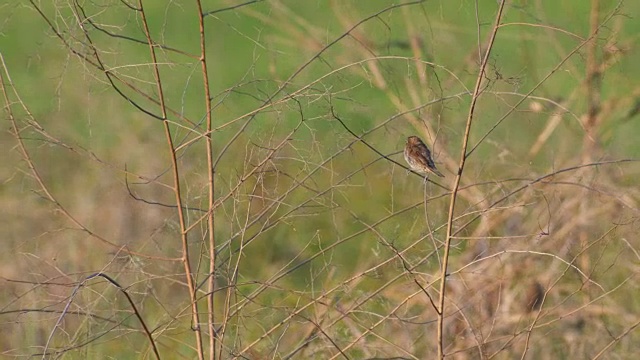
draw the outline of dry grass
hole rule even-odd
[[[27,16],[47,27],[46,45],[55,44],[41,87],[30,86],[6,53],[1,60],[3,100],[11,131],[0,138],[6,150],[0,211],[7,247],[0,266],[1,300],[0,350],[6,357],[127,358],[345,358],[349,359],[632,358],[638,351],[638,302],[634,299],[640,258],[638,231],[637,146],[633,136],[640,88],[634,82],[637,40],[629,16],[639,6],[625,2],[604,5],[595,0],[574,12],[544,3],[482,5],[420,2],[386,5],[352,2],[302,6],[284,1],[250,2],[219,11],[195,3],[56,2],[56,8],[31,1]],[[424,180],[407,170],[400,152],[408,135],[418,135],[431,147],[445,178]]]

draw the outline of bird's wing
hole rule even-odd
[[[419,161],[429,169],[435,174],[441,177],[444,177],[444,175],[438,171],[432,158],[431,153],[427,146],[423,144],[419,144],[418,147],[419,151],[422,156],[418,157]]]

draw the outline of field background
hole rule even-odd
[[[640,302],[638,298],[640,262],[640,163],[640,1],[510,1],[504,6],[493,46],[488,46],[500,5],[500,1],[212,1],[201,4],[196,1],[50,1],[0,1],[0,45],[3,112],[0,144],[0,355],[7,358],[132,359],[142,358],[347,359],[429,359],[440,355],[457,359],[634,358],[640,351]],[[427,142],[444,177],[424,179],[406,169],[401,153],[407,136],[416,134]],[[448,260],[443,315],[439,315],[442,262]],[[472,95],[486,50],[491,49],[478,96]],[[456,181],[465,139],[469,143],[458,187]],[[202,55],[199,13],[203,14],[205,59]],[[464,135],[472,103],[474,110],[468,137]],[[452,196],[457,200],[449,221]]]

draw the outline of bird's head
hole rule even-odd
[[[409,136],[407,139],[407,143],[410,145],[415,145],[421,143],[421,140],[416,136]]]

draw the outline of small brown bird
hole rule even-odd
[[[411,168],[412,170],[426,174],[430,172],[440,177],[444,177],[444,175],[437,170],[431,155],[431,153],[427,146],[423,143],[421,139],[416,136],[411,136],[407,138],[407,142],[404,151],[404,158]]]

